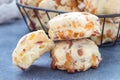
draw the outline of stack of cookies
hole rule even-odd
[[[101,60],[102,60],[101,55],[97,46],[93,41],[89,39],[92,36],[101,34],[100,27],[100,22],[97,16],[91,14],[86,12],[70,12],[72,13],[67,13],[59,15],[55,17],[48,22],[48,32],[50,39],[47,36],[44,31],[40,30],[32,32],[24,36],[23,37],[18,43],[18,44],[13,53],[13,63],[21,68],[26,70],[27,69],[31,66],[33,62],[46,52],[50,52],[51,58],[52,58],[51,67],[53,69],[67,70],[67,72],[84,71],[92,67],[93,68],[97,68]],[[54,41],[58,41],[56,42],[54,44]]]
[[[32,0],[20,0],[20,3],[27,6],[31,6],[39,8],[47,9],[52,10],[56,10],[66,12],[87,12],[97,15],[104,15],[115,14],[119,14],[120,12],[120,1],[118,0],[34,0],[36,1]],[[112,17],[114,18],[106,18],[104,27],[103,36],[100,35],[102,34],[96,35],[94,35],[90,38],[98,45],[100,45],[107,42],[114,42],[118,36],[117,35],[118,30],[119,26],[120,18],[116,18]],[[48,12],[49,18],[48,17],[46,12],[44,11],[38,10],[40,11],[36,11],[36,15],[35,12],[31,9],[25,9],[29,15],[29,16],[31,20],[30,22],[28,19],[29,28],[32,30],[37,30],[43,28],[39,26],[43,26],[44,26],[46,30],[47,24],[49,20],[58,15],[58,13],[50,12]],[[101,32],[103,28],[103,22],[104,22],[102,18],[100,20],[101,28]],[[37,17],[41,20],[42,25],[40,23]],[[101,40],[102,38],[102,42],[101,44]]]

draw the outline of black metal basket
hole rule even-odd
[[[44,27],[42,23],[40,18],[38,16],[36,12],[37,11],[41,11],[45,12],[49,20],[51,19],[48,13],[50,12],[55,13],[57,13],[59,15],[63,13],[67,13],[66,12],[54,10],[52,10],[40,8],[28,6],[23,5],[18,2],[16,3],[18,7],[18,8],[21,13],[26,24],[30,31],[33,31],[37,29],[32,30],[30,29],[27,21],[28,19],[31,23],[32,21],[29,15],[26,10],[28,9],[33,11],[37,18],[39,22],[39,23],[41,26],[40,25],[41,29],[42,29],[48,34],[46,27]],[[104,38],[101,38],[101,45],[99,46],[112,46],[116,44],[116,43],[119,44],[120,44],[119,29],[120,31],[120,22],[118,22],[119,24],[118,30],[116,36],[117,36],[115,41],[114,42],[104,43],[103,45],[102,40]],[[104,26],[106,22],[105,23],[107,17],[108,18],[115,18],[120,17],[120,14],[114,14],[110,15],[97,15],[98,17],[103,19],[103,25],[101,37],[103,37],[104,27]]]

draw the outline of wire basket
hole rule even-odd
[[[43,25],[40,17],[39,18],[37,13],[38,11],[45,12],[48,19],[49,21],[51,19],[49,13],[57,13],[55,14],[59,15],[63,13],[67,13],[66,12],[54,10],[52,10],[40,8],[28,6],[23,5],[18,2],[16,3],[18,7],[18,8],[21,13],[24,20],[29,30],[32,31],[39,30],[35,28],[31,29],[29,26],[28,20],[30,23],[31,21],[32,26],[33,25],[35,24],[33,23],[31,18],[28,12],[26,11],[28,10],[32,10],[32,11],[36,17],[39,22],[40,27],[39,25],[40,28],[38,29],[43,29],[46,33],[47,34],[48,34],[48,30],[47,27],[46,27]],[[120,31],[120,22],[118,22],[119,26],[118,24],[118,28],[115,41],[114,42],[102,43],[103,41],[104,27],[106,23],[106,19],[109,18],[116,18],[120,17],[120,14],[113,14],[109,15],[95,15],[98,16],[101,20],[102,18],[103,22],[102,27],[103,25],[102,30],[101,39],[100,44],[102,45],[99,45],[103,47],[104,46],[112,46],[116,44],[120,44],[119,29]]]

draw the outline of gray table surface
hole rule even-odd
[[[11,54],[12,56],[12,51],[13,51],[19,39],[25,34],[29,32],[23,20],[19,20],[14,23],[11,23],[0,25],[0,80],[120,80],[120,45],[117,45],[112,47],[108,47],[100,48],[100,51],[102,55],[103,59],[103,60],[100,65],[99,68],[95,69],[90,69],[84,72],[77,72],[73,74],[70,74],[65,71],[56,70],[52,70],[50,67],[51,60],[49,56],[49,53],[47,53],[44,55],[31,66],[28,70],[24,72],[22,71],[18,68],[12,64],[12,59]]]

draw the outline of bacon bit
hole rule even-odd
[[[69,43],[69,47],[70,49],[73,44],[72,41],[69,41],[68,45]]]
[[[24,53],[26,50],[27,49],[23,49]]]
[[[79,50],[78,48],[78,52],[77,50],[79,56],[82,56],[83,54],[83,49],[81,47]]]
[[[83,64],[80,69],[80,71],[84,71],[85,69],[85,65]]]
[[[75,29],[77,27],[75,22],[73,20],[72,25]]]
[[[112,33],[110,29],[106,31],[106,35],[107,37],[111,37],[112,35]]]
[[[92,54],[92,68],[97,67],[96,61],[97,63],[97,58],[95,54]]]
[[[28,40],[32,40],[35,36],[35,34],[33,32],[28,39]]]
[[[61,5],[61,0],[53,0],[55,1],[57,5]]]
[[[40,44],[44,43],[42,42],[44,41],[38,41],[35,43]]]
[[[52,61],[51,66],[52,69],[56,69],[57,68],[56,65],[57,59],[54,57],[52,57]]]
[[[74,37],[77,37],[79,34],[80,33],[74,33]]]
[[[80,37],[84,37],[85,33],[84,35],[84,32],[80,32],[79,35]]]
[[[90,21],[86,24],[85,28],[88,30],[94,29],[94,23],[91,21]]]

